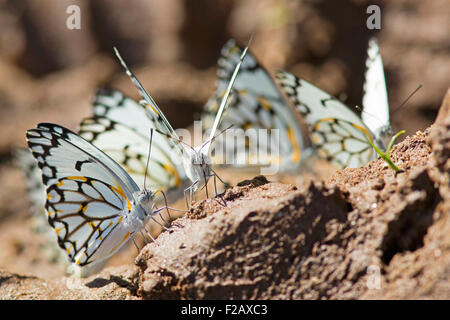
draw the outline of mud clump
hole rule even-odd
[[[188,215],[176,222],[184,226],[170,234],[163,234],[158,238],[157,243],[147,246],[137,259],[141,272],[141,285],[138,294],[151,299],[199,299],[206,298],[211,299],[288,298],[299,297],[290,292],[290,288],[309,276],[302,271],[302,266],[312,254],[316,244],[325,241],[333,241],[329,234],[329,230],[340,230],[345,223],[347,203],[337,189],[329,190],[321,184],[311,184],[307,190],[295,191],[291,185],[273,183],[250,187],[246,186],[232,188],[229,193],[236,193],[240,196],[222,206],[213,199],[204,200],[213,207],[220,206],[218,211],[201,219],[192,220]]]
[[[51,280],[5,272],[0,272],[0,296],[14,299],[237,299],[450,299],[450,205],[449,162],[450,90],[446,96],[437,120],[431,127],[406,138],[392,149],[392,159],[403,171],[395,173],[380,158],[363,167],[338,171],[326,181],[314,180],[299,186],[269,181],[261,176],[240,182],[220,196],[196,202],[188,214],[178,219],[152,243],[145,246],[135,260],[137,268],[107,268],[102,273],[83,280],[70,280],[66,278]]]
[[[438,118],[435,125],[406,139],[393,148],[392,157],[403,172],[395,173],[380,158],[361,168],[341,170],[325,182],[313,182],[302,188],[280,183],[271,183],[260,177],[244,181],[225,192],[226,205],[215,199],[208,199],[195,204],[190,214],[176,221],[182,226],[162,234],[155,243],[147,245],[135,261],[140,268],[137,295],[147,299],[347,299],[386,298],[395,299],[450,298],[450,285],[448,278],[450,267],[450,234],[448,178],[448,112],[445,119]],[[442,107],[448,108],[450,97],[448,93]]]
[[[450,299],[450,223],[449,156],[450,91],[445,99],[439,116],[434,125],[424,131],[408,137],[392,148],[392,159],[403,171],[395,173],[380,158],[360,168],[338,171],[326,181],[311,181],[301,186],[272,182],[261,176],[240,182],[220,196],[196,202],[189,213],[178,219],[152,243],[145,246],[135,260],[137,268],[108,268],[99,274],[83,280],[72,280],[68,278],[45,280],[36,277],[0,272],[0,296],[9,299],[268,299]]]

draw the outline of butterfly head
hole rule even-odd
[[[194,154],[191,160],[192,160],[192,165],[196,167],[200,170],[201,170],[202,174],[203,175],[207,177],[210,175],[211,171],[211,166],[210,168],[211,161],[209,155],[204,151],[206,150],[198,149],[200,150],[196,150],[195,155]]]
[[[146,189],[142,189],[142,190],[137,191],[134,195],[137,207],[142,209],[144,211],[137,215],[142,219],[147,216],[151,215],[154,205],[154,193],[150,190]],[[140,211],[139,209],[137,210]]]

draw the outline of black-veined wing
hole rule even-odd
[[[47,194],[46,207],[49,222],[57,234],[59,246],[66,251],[68,256],[72,262],[80,266],[88,265],[94,262],[98,263],[110,257],[128,240],[134,231],[135,225],[130,224],[129,214],[134,203],[133,194],[139,190],[137,186],[124,170],[107,155],[71,131],[58,125],[41,123],[38,127],[27,131],[27,139],[29,147],[42,172],[42,178],[45,185]]]
[[[116,90],[100,89],[96,94],[93,105],[94,111],[94,116],[83,120],[80,125],[79,135],[95,145],[110,156],[121,165],[139,186],[143,189],[144,175],[146,170],[149,135],[150,129],[156,127],[152,120],[147,115],[143,106]],[[149,161],[149,167],[147,171],[147,181],[151,188],[165,191],[172,188],[177,188],[186,177],[181,167],[176,154],[167,137],[155,131],[152,142],[152,155]]]
[[[266,160],[279,163],[281,170],[288,170],[299,166],[302,151],[306,150],[307,144],[297,118],[270,76],[251,53],[248,53],[244,59],[239,73],[236,78],[228,108],[224,113],[220,129],[231,127],[249,133],[246,138],[243,152],[246,160],[241,166],[258,163],[258,159],[263,154],[274,155],[274,157],[262,157]],[[238,62],[243,49],[237,45],[234,40],[229,40],[222,49],[218,64],[219,68],[217,72],[216,90],[205,106],[202,118],[202,122],[204,133],[210,128],[218,109],[220,100],[229,81],[231,73]],[[236,145],[227,143],[224,147],[226,155],[241,151],[236,149]],[[252,138],[251,131],[256,132],[260,129],[266,130],[267,134],[259,136],[256,140]],[[215,161],[219,163],[225,163],[226,159],[217,157]],[[278,135],[277,139],[273,134],[273,130],[278,130]],[[216,144],[216,150],[223,146]]]

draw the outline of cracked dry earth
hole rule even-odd
[[[392,158],[402,170],[397,173],[387,167],[381,159],[371,162],[364,167],[339,171],[326,181],[312,180],[300,186],[267,181],[262,175],[240,183],[225,192],[226,208],[216,198],[197,202],[189,214],[176,220],[176,225],[161,234],[156,241],[145,246],[135,261],[136,268],[110,267],[99,274],[83,280],[67,278],[47,280],[0,271],[0,294],[1,298],[51,299],[310,299],[450,299],[450,201],[449,184],[450,162],[450,89],[441,107],[437,120],[430,128],[407,138],[393,148]]]

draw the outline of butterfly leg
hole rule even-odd
[[[154,204],[153,203],[152,210],[152,214],[150,216],[151,219],[156,223],[162,227],[163,229],[168,230],[168,228],[160,222],[153,217],[153,216],[157,214],[162,218],[160,212],[165,209],[165,207],[159,208]],[[167,223],[163,218],[162,220],[166,223]],[[143,226],[144,228],[146,227],[144,226]],[[155,209],[156,207],[156,211]]]
[[[132,241],[137,250],[137,254],[141,253],[140,252],[140,250],[137,244],[136,243],[133,235],[135,234],[133,233],[132,232],[131,237]]]
[[[192,191],[193,187],[196,182],[193,183],[193,184],[184,190],[184,193],[186,202],[186,206],[188,210],[189,211],[191,207],[192,201]],[[189,194],[187,194],[187,191],[189,191]]]
[[[151,238],[152,242],[155,242],[156,244],[156,242],[155,238],[151,235],[150,231],[148,230],[144,224],[143,223],[143,227],[149,237]]]
[[[215,171],[211,169],[211,171],[214,173],[210,176],[214,176],[214,185],[215,189],[216,197],[221,197],[219,198],[223,201],[223,205],[226,206],[227,206],[226,200],[224,198],[222,194],[219,195],[217,191],[217,183],[216,179],[217,179],[223,184],[226,186],[227,184],[219,177]]]
[[[159,210],[159,215],[162,221],[168,226],[170,226],[170,223],[165,220],[162,215],[161,212],[163,210],[166,209],[169,219],[170,220],[172,220],[172,218],[168,209],[168,205],[167,198],[165,194],[162,190],[158,190],[153,194],[156,195],[157,193],[161,193],[164,199],[165,206],[161,208],[161,210]]]
[[[220,179],[217,175],[215,172],[212,176],[214,177],[213,180],[214,178],[214,183],[216,198],[219,197],[222,201],[223,203],[218,202],[223,206],[227,206],[227,203],[222,194],[218,194],[217,189],[217,183],[216,179],[217,179],[221,180]]]
[[[211,169],[211,170],[213,173],[217,178],[220,182],[226,186],[230,185],[229,184],[223,181],[215,171]]]
[[[156,244],[157,244],[156,240],[155,239],[151,234],[150,232],[146,227],[144,222],[142,220],[141,222],[142,226],[145,231],[146,232],[148,237]],[[150,243],[151,242],[147,240],[147,239],[143,234],[141,230],[140,231],[143,237],[146,242],[146,244]],[[134,239],[133,237],[133,241],[134,243]],[[139,254],[139,251],[138,252]]]
[[[195,202],[197,201],[196,199],[196,195],[194,189],[195,188],[191,188],[190,192],[190,196],[191,202],[191,204],[193,200]]]
[[[159,190],[155,192],[155,195],[158,191],[159,192],[163,195],[165,204],[165,206],[160,209],[166,209],[167,212],[170,220],[171,222],[173,219],[170,214],[170,210],[172,210],[182,212],[187,212],[187,210],[182,210],[174,208],[168,206],[168,203],[167,198],[165,194],[162,190]],[[161,219],[170,226],[170,222],[166,222],[162,216],[160,213],[160,215]],[[177,223],[175,224],[179,227],[181,227],[181,225]]]
[[[206,198],[209,198],[208,187],[209,186],[207,186],[210,175],[206,175],[206,173],[207,172],[203,171],[203,174],[205,186]]]
[[[184,190],[185,197],[186,201],[186,205],[188,209],[188,212],[191,208],[191,205],[194,198],[194,202],[195,200],[195,193],[194,188],[198,182],[200,180],[195,180],[189,187]],[[186,192],[189,191],[189,199],[186,195]]]
[[[143,238],[145,242],[145,244],[151,243],[150,242],[142,231],[143,230],[139,230],[139,231],[141,234],[141,235]]]
[[[190,210],[189,201],[189,197],[187,195],[187,191],[191,188],[189,187],[184,190],[184,195],[186,203],[186,207],[188,211]]]

